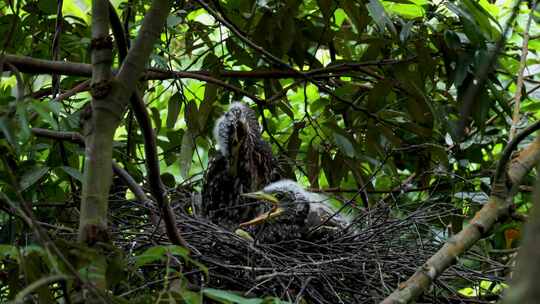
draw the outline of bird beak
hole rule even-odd
[[[275,206],[278,206],[280,202],[279,201],[276,197],[270,194],[265,193],[261,191],[257,191],[257,192],[246,193],[242,193],[241,196],[258,200],[268,202]]]
[[[256,225],[263,223],[270,219],[277,217],[284,212],[283,208],[279,207],[280,201],[273,195],[258,191],[259,192],[245,193],[240,195],[242,196],[254,199],[271,203],[273,206],[272,210],[264,213],[249,221],[241,223],[239,226],[242,227]]]
[[[273,218],[280,216],[284,211],[284,209],[280,207],[277,207],[270,211],[271,212],[266,212],[249,221],[241,223],[240,223],[239,227],[252,226],[260,224],[265,222]]]
[[[232,135],[232,143],[228,143],[232,146],[230,147],[231,151],[230,151],[232,158],[231,163],[229,167],[229,172],[231,176],[236,176],[238,172],[237,172],[240,155],[240,148],[246,137],[248,132],[244,123],[240,122],[235,127],[235,129]]]

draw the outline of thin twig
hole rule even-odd
[[[515,92],[514,103],[514,110],[512,118],[512,122],[510,131],[509,136],[509,141],[515,136],[518,126],[520,119],[520,108],[522,95],[521,91],[524,83],[524,72],[527,66],[526,62],[528,51],[529,32],[532,21],[536,8],[537,2],[533,0],[533,5],[529,14],[526,26],[523,33],[522,49],[519,69]]]

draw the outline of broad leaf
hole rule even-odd
[[[37,169],[33,169],[25,173],[21,178],[20,183],[21,191],[25,190],[36,183],[44,176],[48,173],[49,169],[49,167],[41,167]]]
[[[166,126],[168,129],[172,129],[176,123],[179,114],[181,109],[181,101],[180,94],[177,92],[169,98],[168,105],[168,112],[166,122]]]
[[[182,136],[182,143],[180,153],[180,171],[183,178],[187,178],[192,164],[192,158],[195,146],[194,147],[194,142],[193,138],[194,134],[189,130]]]
[[[234,303],[235,304],[259,304],[263,303],[263,299],[252,299],[246,298],[232,292],[228,291],[209,288],[203,289],[203,294],[207,297],[219,303],[228,304]]]

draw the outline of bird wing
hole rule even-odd
[[[222,193],[218,193],[224,189],[222,183],[226,180],[227,164],[225,157],[223,156],[221,152],[217,151],[213,158],[209,162],[204,178],[202,189],[202,214],[207,217],[211,211],[220,208],[220,204],[222,200]]]
[[[332,227],[342,229],[350,225],[351,221],[349,219],[332,208],[326,205],[322,202],[317,203],[311,203],[309,212],[307,218],[307,222],[308,226],[314,229],[319,226]]]

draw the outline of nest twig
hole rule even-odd
[[[317,240],[294,240],[271,244],[252,242],[205,219],[188,215],[182,212],[177,215],[177,223],[191,247],[193,257],[207,266],[210,271],[210,279],[201,283],[205,287],[217,288],[238,291],[246,296],[275,296],[294,303],[300,303],[303,299],[309,303],[376,303],[417,270],[420,265],[438,249],[443,241],[444,226],[438,231],[434,231],[434,223],[439,223],[440,219],[452,215],[455,210],[449,205],[434,204],[396,217],[389,207],[379,207],[359,215],[350,228]],[[459,279],[470,284],[478,283],[482,280],[503,281],[496,274],[501,272],[501,265],[473,252],[468,258],[478,261],[493,272],[470,269],[458,263],[437,281],[434,290],[426,295],[430,303],[465,298],[456,291],[449,282]],[[139,234],[137,243],[149,245],[158,238],[149,234]],[[157,243],[167,242],[163,236]]]

